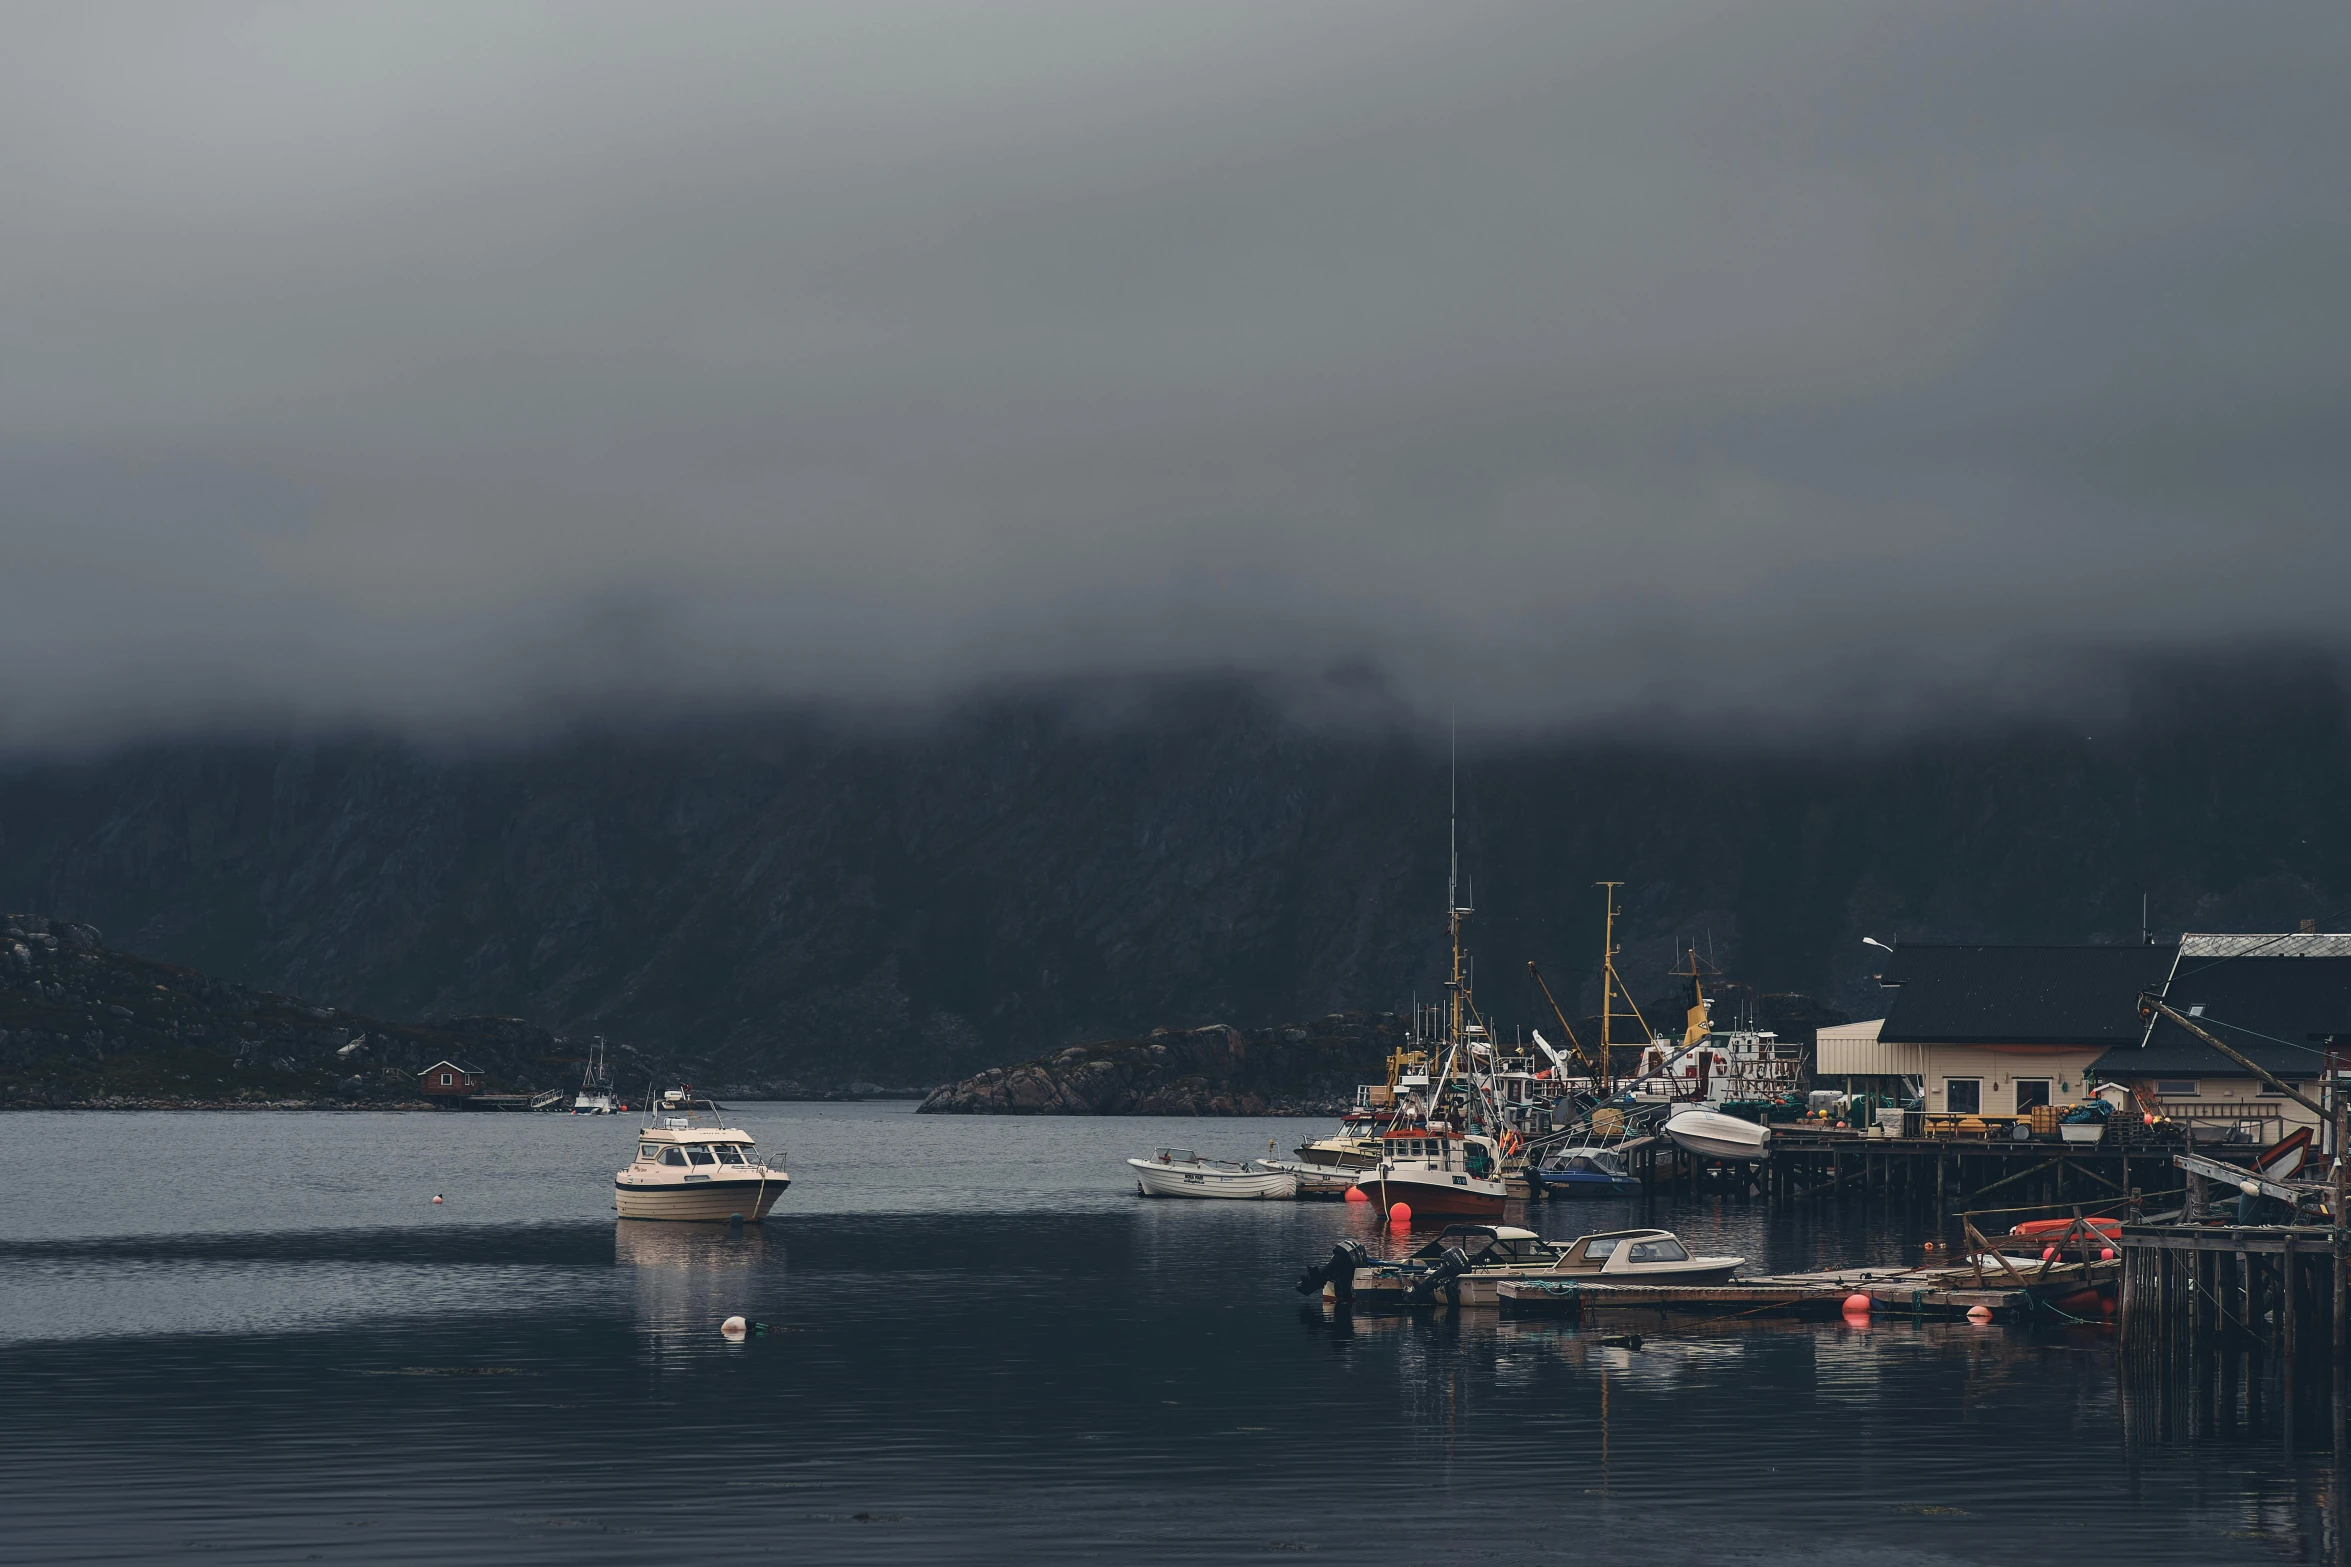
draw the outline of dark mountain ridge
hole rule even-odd
[[[929,725],[880,730],[808,713],[616,729],[472,751],[369,738],[158,744],[79,761],[21,762],[0,776],[0,904],[100,925],[118,947],[390,1018],[503,1013],[568,1036],[602,1031],[745,1082],[929,1084],[1075,1042],[1228,1021],[1244,1029],[1339,1012],[1401,1012],[1438,994],[1448,778],[1444,753],[1394,729],[1308,727],[1235,686],[1162,690],[1109,717],[1042,698],[977,706]],[[2092,727],[2023,720],[1894,742],[1559,737],[1478,743],[1461,757],[1461,840],[1482,1006],[1505,1027],[1549,1019],[1524,972],[1535,958],[1572,1014],[1596,1009],[1601,877],[1624,880],[1621,968],[1645,1003],[1689,943],[1759,992],[1801,992],[1851,1016],[1877,1015],[1876,954],[1859,940],[2137,941],[2143,890],[2161,929],[2288,929],[2351,904],[2344,691],[2323,665],[2165,671]]]

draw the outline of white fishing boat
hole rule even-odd
[[[759,1162],[751,1133],[722,1125],[719,1106],[682,1088],[663,1092],[638,1134],[636,1160],[615,1175],[615,1207],[621,1218],[724,1222],[738,1217],[751,1224],[762,1220],[791,1183],[787,1172]]]
[[[613,1092],[605,1052],[604,1040],[599,1036],[592,1042],[581,1083],[569,1112],[576,1115],[608,1115],[627,1108],[617,1100]]]
[[[1768,1157],[1769,1130],[1766,1126],[1716,1112],[1692,1109],[1678,1112],[1665,1122],[1664,1130],[1669,1139],[1685,1151],[1701,1157],[1740,1162],[1758,1162]]]
[[[1486,1137],[1454,1131],[1438,1122],[1427,1126],[1398,1128],[1385,1135],[1386,1155],[1378,1166],[1358,1174],[1355,1185],[1386,1212],[1395,1202],[1407,1205],[1415,1217],[1448,1216],[1487,1218],[1502,1216],[1508,1197],[1498,1146]]]
[[[1204,1158],[1190,1149],[1162,1147],[1149,1159],[1133,1158],[1126,1160],[1135,1175],[1139,1195],[1151,1197],[1264,1200],[1289,1200],[1298,1194],[1298,1177],[1291,1172],[1259,1165]]]

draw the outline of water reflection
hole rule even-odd
[[[715,1336],[720,1323],[734,1314],[760,1321],[780,1320],[785,1312],[786,1242],[766,1225],[735,1226],[625,1219],[614,1221],[614,1262],[628,1272],[636,1324],[652,1336]]]

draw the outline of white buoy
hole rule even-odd
[[[746,1336],[748,1329],[748,1322],[743,1316],[737,1315],[728,1317],[721,1325],[721,1333],[726,1336],[736,1338]]]
[[[437,1194],[432,1198],[432,1203],[437,1205],[441,1204],[445,1201],[441,1195]]]

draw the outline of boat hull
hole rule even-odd
[[[1298,1177],[1287,1172],[1256,1173],[1191,1170],[1180,1164],[1161,1164],[1153,1160],[1129,1159],[1141,1195],[1153,1197],[1240,1200],[1290,1200],[1298,1194]]]
[[[1538,1172],[1538,1179],[1548,1195],[1555,1197],[1580,1198],[1605,1198],[1639,1194],[1642,1190],[1641,1182],[1631,1177],[1613,1177],[1581,1172],[1546,1172]]]
[[[1327,1166],[1300,1164],[1287,1164],[1277,1161],[1261,1161],[1262,1166],[1268,1170],[1288,1173],[1295,1177],[1297,1184],[1296,1195],[1301,1198],[1326,1198],[1343,1199],[1346,1193],[1355,1183],[1356,1172]]]
[[[645,1184],[615,1183],[615,1207],[621,1218],[702,1222],[725,1222],[739,1214],[746,1222],[758,1222],[765,1217],[790,1184],[789,1176],[777,1175],[762,1180],[715,1180],[685,1184]]]
[[[1672,1117],[1663,1128],[1668,1138],[1685,1151],[1702,1157],[1755,1163],[1768,1157],[1769,1128],[1714,1112],[1690,1111]]]
[[[1410,1170],[1367,1173],[1355,1183],[1374,1201],[1386,1208],[1400,1202],[1407,1204],[1415,1217],[1454,1217],[1493,1218],[1503,1216],[1508,1198],[1503,1183],[1437,1171]]]

